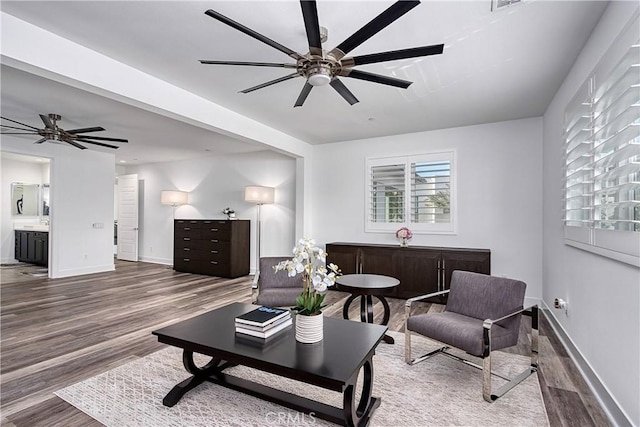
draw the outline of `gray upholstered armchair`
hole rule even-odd
[[[303,285],[301,276],[289,277],[286,271],[280,271],[276,272],[273,267],[281,261],[291,259],[290,255],[289,257],[261,257],[260,260],[259,272],[255,280],[257,285],[258,293],[255,303],[261,305],[273,307],[286,307],[296,306],[296,297],[302,293]]]
[[[443,291],[408,299],[405,308],[405,361],[412,365],[437,354],[442,354],[483,370],[483,396],[486,401],[494,401],[537,370],[538,362],[538,309],[536,305],[523,309],[526,284],[517,280],[455,270],[452,274],[450,289]],[[525,312],[531,312],[532,322],[531,347],[531,366],[513,379],[500,377],[509,381],[493,394],[491,390],[491,351],[517,345],[521,316]],[[449,293],[445,310],[441,313],[428,313],[411,316],[411,306],[414,302]],[[445,344],[445,346],[413,360],[411,354],[411,339],[412,331]],[[483,360],[482,366],[447,352],[449,346],[461,349]]]

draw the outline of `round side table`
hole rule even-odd
[[[359,296],[361,309],[360,315],[362,322],[373,323],[373,296],[379,299],[384,308],[384,313],[381,325],[387,325],[390,317],[390,308],[388,303],[383,295],[399,285],[399,280],[388,276],[373,274],[350,274],[339,277],[336,281],[336,288],[343,291],[350,292],[351,296],[346,301],[343,308],[343,318],[348,319],[349,308],[352,302]],[[386,335],[382,339],[387,343],[392,344],[396,341],[390,336]]]

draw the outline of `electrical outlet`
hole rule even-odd
[[[93,223],[92,226],[95,229],[103,229],[104,227],[104,223]]]
[[[568,303],[564,300],[560,298],[555,298],[554,303],[554,308],[559,309],[563,309],[565,313],[565,314],[568,318]]]

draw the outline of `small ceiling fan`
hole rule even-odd
[[[114,149],[118,149],[118,146],[108,144],[98,141],[103,141],[128,143],[127,139],[103,137],[84,135],[86,133],[104,131],[105,129],[101,127],[94,127],[65,130],[58,126],[57,122],[61,120],[61,116],[57,114],[51,113],[47,115],[39,115],[45,127],[41,129],[4,117],[0,119],[23,126],[22,128],[5,124],[1,124],[1,128],[0,134],[23,135],[38,135],[43,137],[33,143],[40,144],[48,140],[65,142],[75,147],[83,150],[88,148],[78,143],[91,144]]]
[[[348,77],[406,89],[413,82],[353,69],[355,66],[423,56],[443,54],[444,44],[431,45],[350,57],[345,55],[418,5],[421,1],[398,1],[392,5],[329,52],[322,48],[322,43],[327,39],[322,37],[322,31],[326,37],[326,29],[319,27],[316,1],[300,0],[310,52],[302,55],[213,10],[207,10],[205,14],[266,44],[282,52],[296,60],[296,64],[254,62],[199,60],[203,64],[272,67],[295,69],[295,73],[240,91],[247,93],[297,77],[303,77],[307,80],[293,107],[302,106],[313,87],[329,84],[351,105],[359,102],[338,77]]]

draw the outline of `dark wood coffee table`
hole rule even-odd
[[[379,299],[383,306],[384,310],[382,325],[387,325],[390,317],[390,308],[388,303],[383,295],[399,285],[399,280],[395,278],[388,276],[373,274],[347,274],[339,277],[336,281],[336,289],[348,292],[352,294],[345,302],[343,309],[343,318],[348,320],[350,304],[359,296],[361,299],[361,322],[373,323],[373,304],[372,297],[375,296]],[[394,338],[386,334],[383,339],[387,343],[394,344]]]
[[[235,303],[229,305],[152,332],[161,342],[183,349],[183,362],[186,370],[194,376],[175,386],[163,399],[163,404],[170,407],[176,404],[186,392],[207,381],[252,395],[339,424],[353,426],[366,425],[375,409],[380,405],[381,399],[372,396],[373,374],[373,356],[387,329],[385,326],[367,324],[324,317],[324,340],[314,344],[302,344],[295,340],[295,325],[263,342],[255,339],[249,339],[235,332],[234,320],[236,316],[255,309],[255,305]],[[242,365],[343,393],[343,407],[339,408],[224,373],[225,368],[237,365]],[[202,367],[196,366],[193,359],[194,352],[211,356],[211,361]],[[356,401],[357,376],[362,368],[364,376],[360,400]]]

